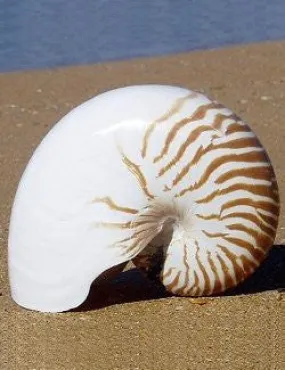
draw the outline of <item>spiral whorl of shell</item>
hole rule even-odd
[[[165,113],[146,125],[142,125],[135,154],[129,149],[132,139],[128,137],[129,143],[117,137],[117,150],[126,171],[133,177],[145,200],[142,209],[133,208],[130,204],[117,204],[110,194],[94,199],[94,203],[101,203],[113,212],[124,213],[128,217],[125,222],[117,223],[106,221],[96,223],[96,227],[102,227],[127,233],[123,238],[121,232],[110,248],[116,248],[128,259],[132,259],[137,266],[150,273],[156,264],[160,264],[159,270],[160,280],[169,292],[180,295],[191,296],[211,295],[225,290],[236,285],[252,273],[263,260],[274,241],[278,221],[279,203],[277,183],[269,158],[256,136],[249,127],[229,109],[197,92],[189,91],[177,99],[170,106],[165,108]],[[159,253],[160,261],[156,260]]]

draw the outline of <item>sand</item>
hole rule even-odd
[[[197,305],[193,299],[169,297],[145,279],[134,268],[124,272],[115,280],[94,286],[86,303],[73,312],[58,314],[41,314],[20,308],[10,299],[7,272],[7,240],[10,209],[18,182],[25,166],[33,151],[47,131],[66,113],[73,107],[100,92],[123,85],[142,83],[162,83],[177,84],[206,92],[232,109],[250,123],[267,149],[274,165],[279,183],[282,205],[285,199],[285,42],[232,47],[228,49],[196,52],[164,57],[59,69],[5,74],[0,75],[0,163],[0,370],[29,369],[45,370],[124,369],[163,370],[210,369],[285,369],[285,214],[282,208],[276,244],[267,260],[254,276],[239,288],[223,296],[199,300]]]

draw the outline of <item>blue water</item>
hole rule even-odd
[[[281,39],[285,39],[285,0],[75,0],[0,0],[0,71],[7,71],[100,62],[110,60],[118,60],[141,56],[159,55],[200,49],[221,47],[232,44]]]

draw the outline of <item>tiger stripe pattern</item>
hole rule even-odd
[[[93,203],[102,203],[112,211],[130,215],[129,221],[121,223],[101,222],[93,226],[111,229],[120,229],[127,235],[117,241],[109,247],[119,248],[128,259],[132,259],[136,265],[147,271],[158,248],[163,248],[163,261],[159,279],[168,291],[174,294],[185,296],[200,296],[217,294],[237,285],[253,273],[266,256],[275,239],[279,213],[279,199],[277,181],[269,158],[264,148],[250,127],[231,111],[218,102],[211,100],[196,92],[191,92],[185,96],[176,100],[163,115],[148,124],[141,138],[140,157],[139,163],[128,157],[124,149],[118,145],[118,152],[125,169],[135,177],[138,185],[146,199],[144,209],[135,209],[128,205],[117,205],[110,195],[100,198],[95,198]],[[154,175],[152,179],[144,173],[146,166],[151,166]],[[154,191],[155,183],[160,185],[160,192]]]

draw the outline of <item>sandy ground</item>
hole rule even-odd
[[[0,245],[0,370],[29,369],[45,370],[124,369],[162,370],[229,369],[285,369],[285,228],[285,214],[282,208],[276,244],[269,257],[256,274],[240,287],[224,296],[204,299],[196,305],[192,299],[168,297],[144,278],[134,269],[122,273],[116,280],[92,287],[88,301],[75,311],[61,314],[41,314],[25,310],[15,305],[10,299],[7,275],[7,241],[10,210],[18,181],[29,158],[41,139],[57,120],[75,106],[98,93],[118,86],[140,83],[162,83],[177,84],[204,91],[234,110],[250,123],[267,149],[275,167],[283,205],[285,196],[285,42],[234,47],[228,49],[182,54],[173,56],[61,69],[5,74],[0,75]]]

